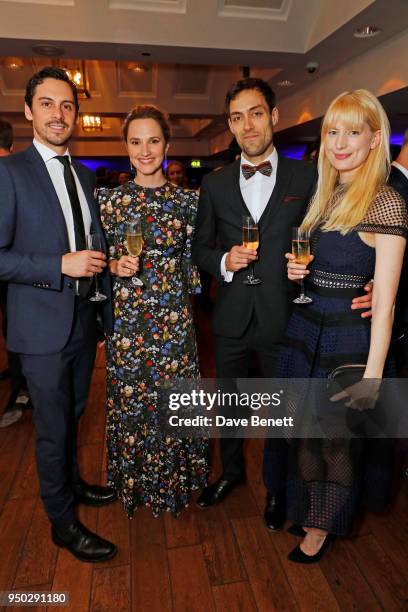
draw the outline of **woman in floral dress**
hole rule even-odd
[[[136,172],[136,178],[117,188],[99,191],[101,217],[109,246],[110,270],[113,276],[115,319],[114,333],[107,341],[107,419],[108,481],[117,491],[130,518],[138,506],[149,505],[155,517],[163,510],[170,511],[176,516],[189,501],[192,490],[205,486],[208,471],[206,442],[199,439],[167,437],[160,428],[158,389],[162,382],[176,377],[195,378],[199,376],[196,343],[189,295],[200,292],[198,273],[191,261],[190,249],[197,204],[197,194],[168,183],[162,169],[162,163],[168,148],[169,127],[162,112],[151,106],[139,106],[130,112],[125,121],[123,130],[130,161]],[[125,225],[137,217],[141,220],[144,246],[140,260],[129,255],[126,248]],[[137,273],[144,286],[135,286],[131,279]]]

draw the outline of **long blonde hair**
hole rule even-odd
[[[337,230],[345,234],[362,221],[378,192],[386,183],[390,169],[389,137],[390,133],[389,121],[382,106],[376,97],[369,90],[360,89],[340,94],[331,103],[324,117],[321,132],[321,143],[318,162],[319,177],[316,191],[302,225],[304,229],[311,230],[322,223],[322,229],[328,231]],[[365,122],[373,132],[380,131],[380,144],[369,151],[368,157],[357,170],[351,182],[345,185],[338,186],[339,173],[330,163],[325,153],[324,144],[326,135],[340,120],[350,129],[361,129]],[[339,200],[333,207],[333,199]]]

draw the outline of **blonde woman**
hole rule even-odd
[[[330,105],[322,124],[318,185],[302,227],[311,232],[314,256],[310,269],[294,262],[293,256],[287,254],[289,280],[298,280],[305,275],[307,280],[307,293],[314,299],[311,304],[297,306],[287,328],[285,344],[280,354],[277,376],[325,378],[331,370],[346,363],[365,363],[364,380],[347,387],[345,405],[355,408],[366,408],[366,384],[373,388],[373,398],[380,378],[392,374],[392,365],[388,357],[395,303],[407,234],[407,216],[404,202],[396,192],[386,186],[390,166],[389,153],[389,124],[383,108],[375,96],[368,91],[361,89],[340,94]],[[300,563],[313,563],[319,560],[335,536],[347,535],[358,503],[367,491],[373,495],[365,500],[369,507],[377,510],[386,499],[387,480],[379,446],[375,447],[374,459],[378,464],[371,469],[363,462],[361,440],[309,439],[291,443],[293,459],[288,482],[288,515],[295,523],[292,533],[305,536],[303,540],[289,555],[290,560]],[[371,322],[350,309],[350,298],[359,293],[370,278],[374,278]],[[367,440],[372,451],[377,441]]]

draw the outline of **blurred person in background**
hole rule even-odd
[[[177,186],[185,188],[189,188],[188,180],[184,165],[180,160],[174,160],[169,162],[167,167],[166,174],[167,179],[172,183]]]
[[[10,378],[11,386],[11,393],[2,417],[0,419],[0,428],[8,426],[20,419],[23,413],[23,409],[30,406],[28,392],[26,382],[21,369],[21,364],[18,354],[11,351],[7,351],[8,363],[8,369],[0,373],[0,379]],[[11,124],[7,121],[0,118],[0,157],[5,157],[11,155],[13,148],[13,129]],[[7,322],[7,282],[0,282],[0,306],[2,315],[3,331],[4,338],[6,338]]]

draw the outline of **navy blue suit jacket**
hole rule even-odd
[[[50,354],[60,351],[67,343],[72,327],[75,305],[75,280],[61,274],[61,256],[70,251],[66,226],[60,203],[45,164],[35,147],[31,146],[23,152],[2,158],[0,162],[0,280],[8,281],[8,345],[10,350],[21,353],[34,354]],[[80,163],[73,161],[73,166],[81,184],[88,203],[92,219],[92,232],[103,234],[93,192],[94,182],[93,173]],[[110,333],[112,329],[112,309],[109,274],[105,271],[100,277],[104,293],[110,298],[103,304],[103,316],[105,333]]]

